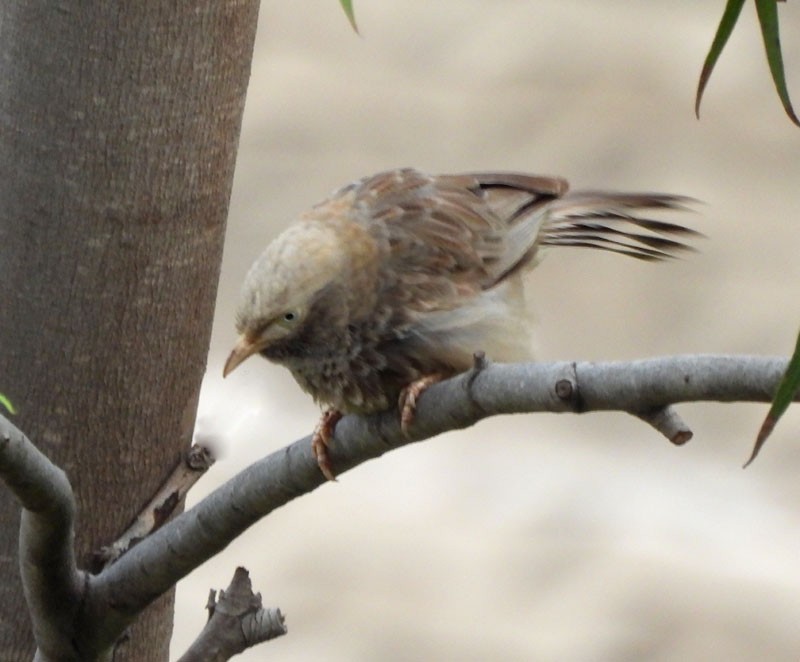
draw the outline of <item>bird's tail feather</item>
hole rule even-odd
[[[681,196],[658,194],[635,194],[592,192],[575,192],[553,201],[549,206],[539,241],[542,246],[565,246],[584,247],[610,251],[643,260],[656,261],[675,257],[681,252],[695,250],[692,246],[679,239],[703,236],[699,232],[678,224],[646,217],[642,215],[666,211],[686,211],[694,200]]]

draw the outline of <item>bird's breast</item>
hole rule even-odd
[[[358,357],[329,356],[315,361],[291,361],[287,366],[300,386],[318,402],[347,413],[369,413],[386,409],[389,405],[387,394],[381,383],[381,372],[379,366],[367,364]]]

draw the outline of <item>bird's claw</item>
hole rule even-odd
[[[420,395],[428,388],[434,384],[444,379],[444,375],[436,373],[421,377],[408,385],[401,391],[398,401],[398,406],[400,413],[400,424],[402,432],[408,436],[410,427],[415,419],[417,402]]]
[[[328,448],[330,447],[336,425],[343,416],[341,411],[334,409],[327,409],[323,413],[314,431],[311,442],[312,451],[316,459],[321,472],[328,481],[336,481],[330,462],[328,454]]]

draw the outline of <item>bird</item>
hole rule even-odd
[[[686,210],[693,199],[678,194],[571,191],[562,177],[500,172],[429,175],[410,167],[381,172],[347,184],[298,217],[258,257],[245,277],[235,318],[239,337],[224,366],[223,377],[228,375],[246,359],[256,354],[288,368],[300,387],[326,408],[312,436],[312,451],[325,478],[335,480],[328,454],[336,423],[345,413],[369,414],[398,406],[403,431],[412,425],[417,398],[429,385],[472,368],[476,350],[496,361],[531,360],[531,322],[522,276],[536,265],[547,247],[583,247],[608,251],[647,261],[667,260],[693,247],[685,241],[699,232],[682,225],[651,217],[652,212]]]

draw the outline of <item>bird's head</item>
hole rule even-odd
[[[345,250],[341,240],[332,228],[320,223],[300,222],[291,226],[271,243],[250,269],[244,281],[237,312],[236,326],[240,336],[226,362],[223,372],[225,377],[250,356],[262,352],[278,342],[289,338],[301,328],[317,298],[327,285],[342,277],[347,267]]]

